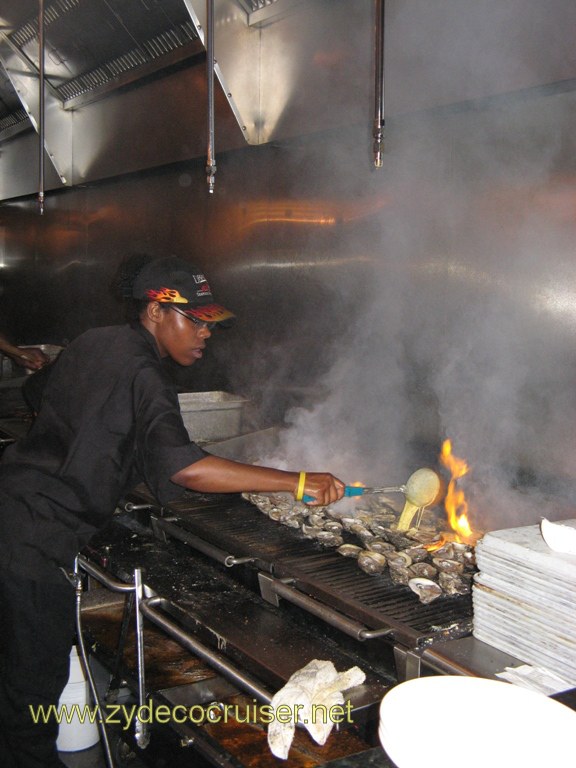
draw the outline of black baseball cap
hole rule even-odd
[[[132,298],[148,301],[156,301],[160,303],[176,304],[181,312],[205,322],[220,322],[234,317],[233,313],[215,302],[209,285],[205,276],[200,268],[176,257],[167,257],[148,262],[141,270],[134,281],[132,289]]]

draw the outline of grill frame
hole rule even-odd
[[[324,547],[315,540],[307,539],[299,529],[293,529],[270,520],[249,502],[234,494],[211,496],[187,492],[183,500],[151,514],[151,524],[154,529],[154,519],[166,520],[182,534],[181,542],[188,535],[218,549],[222,554],[221,563],[234,566],[236,562],[247,562],[250,568],[290,583],[292,587],[339,614],[363,624],[371,630],[391,628],[390,634],[382,640],[409,650],[417,650],[448,639],[457,639],[471,634],[473,609],[471,595],[443,596],[429,604],[423,604],[407,587],[393,584],[387,572],[377,575],[369,575],[362,572],[354,561]],[[166,537],[166,530],[161,530],[159,535]]]

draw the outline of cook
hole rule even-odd
[[[305,495],[314,498],[313,504],[326,505],[343,497],[344,483],[327,472],[293,472],[235,462],[211,455],[190,440],[180,414],[177,393],[162,362],[168,358],[185,367],[201,359],[214,327],[233,316],[231,312],[215,302],[202,270],[181,259],[169,257],[157,259],[130,259],[122,270],[118,285],[124,296],[136,302],[137,320],[127,325],[96,328],[81,335],[63,351],[50,370],[30,433],[6,451],[0,465],[0,539],[2,546],[0,565],[0,765],[5,768],[50,768],[63,765],[56,751],[57,722],[33,723],[29,707],[56,705],[68,679],[69,655],[74,637],[74,590],[67,578],[77,553],[110,521],[118,500],[140,482],[144,482],[162,506],[179,498],[186,488],[204,492],[290,492],[300,499]],[[46,369],[35,375],[45,377]]]

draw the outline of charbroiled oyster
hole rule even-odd
[[[416,577],[409,580],[408,585],[418,596],[420,602],[426,604],[431,602],[442,595],[443,591],[439,584],[427,578]]]
[[[366,573],[372,575],[382,573],[386,565],[386,557],[381,553],[365,550],[358,555],[358,566]]]

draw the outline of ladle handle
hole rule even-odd
[[[363,489],[365,493],[387,493],[396,492],[405,494],[407,489],[406,484],[401,486],[380,487],[374,488],[365,488]]]
[[[368,490],[364,487],[360,486],[345,486],[344,497],[355,497],[363,495]]]
[[[366,492],[372,489],[367,489],[361,486],[345,486],[344,497],[355,497],[363,495]],[[316,498],[308,495],[304,495],[302,498],[302,502],[306,503],[315,502]]]
[[[376,488],[357,486],[345,486],[344,497],[356,497],[372,493],[384,493],[397,492],[404,493],[407,487],[403,485],[404,486],[399,486]],[[302,498],[303,503],[309,503],[315,501],[314,497],[305,494]]]

